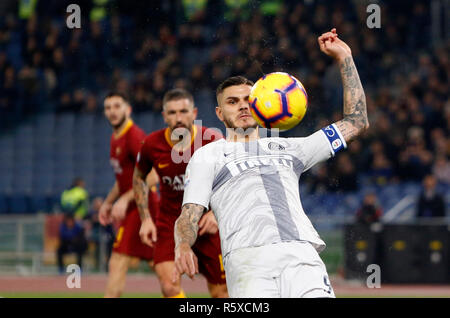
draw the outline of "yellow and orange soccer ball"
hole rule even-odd
[[[279,72],[276,72],[265,75],[256,82],[252,88],[249,98],[250,107],[252,115],[260,126],[267,128],[277,128],[283,131],[291,129],[301,122],[306,112],[308,99],[306,91],[301,82],[290,74]]]

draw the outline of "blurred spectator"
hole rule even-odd
[[[59,235],[60,243],[57,252],[58,267],[61,274],[65,272],[63,258],[65,254],[75,253],[77,257],[77,263],[82,269],[82,261],[83,255],[87,248],[86,240],[84,235],[84,231],[81,225],[76,222],[72,214],[70,213],[64,215],[63,221],[60,227]]]
[[[80,178],[76,178],[73,183],[71,187],[63,192],[61,196],[61,205],[62,211],[66,214],[71,214],[78,221],[83,219],[87,215],[89,206],[89,200],[87,191],[85,189],[85,182]]]
[[[369,170],[369,175],[371,176],[373,184],[383,186],[390,182],[393,175],[393,171],[392,166],[390,162],[383,153],[378,153],[374,156],[372,164]]]
[[[408,131],[408,141],[405,148],[400,154],[400,175],[404,180],[421,181],[425,176],[427,174],[431,172],[431,168],[433,157],[431,152],[426,149],[422,129],[418,127],[411,127]]]
[[[92,94],[89,94],[86,99],[85,106],[84,104],[83,110],[84,112],[91,113],[95,113],[100,111],[97,100],[96,96]]]
[[[431,175],[427,175],[423,180],[423,190],[420,195],[418,202],[417,209],[417,217],[419,218],[446,217],[446,209],[444,199],[442,195],[437,192],[437,181],[435,177]]]
[[[329,178],[327,174],[327,167],[325,163],[323,163],[316,166],[311,169],[312,177],[310,177],[309,184],[310,182],[309,191],[312,193],[317,194],[321,194],[325,193],[329,191],[329,182],[330,182]]]
[[[86,238],[88,244],[92,243],[95,247],[95,256],[96,260],[97,268],[101,270],[107,270],[107,266],[111,254],[114,241],[115,238],[113,226],[111,225],[104,227],[100,225],[98,214],[103,201],[102,197],[96,197],[92,202],[91,207],[89,213],[86,217],[84,223],[84,227]],[[104,268],[98,268],[103,263],[106,267]],[[100,259],[101,257],[105,257],[104,260]]]
[[[441,156],[438,156],[433,167],[433,175],[437,180],[439,182],[449,187],[450,183],[450,163],[444,155],[439,155]]]
[[[351,191],[355,191],[358,189],[357,178],[357,174],[353,163],[352,162],[348,153],[341,153],[337,158],[337,160],[332,170],[332,179],[336,180],[332,185],[332,190],[346,192]]]
[[[373,192],[365,196],[361,207],[356,214],[356,223],[362,224],[369,225],[373,223],[379,222],[382,216],[382,211],[378,204],[377,196]]]
[[[185,18],[189,21],[196,21],[201,20],[204,18],[206,6],[207,6],[208,0],[183,0],[181,1],[183,6]]]

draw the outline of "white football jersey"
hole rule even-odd
[[[248,247],[254,247],[288,241],[309,241],[319,253],[325,248],[325,244],[321,239],[303,210],[300,198],[298,182],[301,174],[317,163],[328,159],[338,151],[347,146],[337,127],[333,124],[305,138],[264,138],[249,142],[229,142],[222,139],[204,146],[195,152],[186,169],[183,205],[187,203],[194,203],[212,209],[218,222],[223,256],[236,249]]]

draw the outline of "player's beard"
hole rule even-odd
[[[224,121],[226,128],[230,128],[235,130],[237,132],[241,131],[241,130],[245,132],[247,129],[251,128],[256,129],[258,126],[259,125],[255,122],[252,126],[251,124],[245,125],[241,127],[237,126],[231,119],[227,118],[224,115]]]
[[[127,119],[127,117],[125,113],[122,118],[119,122],[119,123],[114,125],[110,123],[114,130],[116,130],[120,128],[125,122]]]

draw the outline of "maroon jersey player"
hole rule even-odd
[[[130,119],[131,108],[125,97],[117,93],[109,93],[105,99],[104,104],[104,113],[112,127],[113,131],[110,142],[110,162],[115,173],[116,181],[101,207],[99,215],[100,221],[104,226],[114,221],[120,223],[109,264],[109,274],[105,297],[120,297],[124,287],[126,274],[131,257],[137,257],[148,262],[152,266],[153,249],[140,241],[139,232],[141,223],[134,197],[132,187],[132,177],[136,158],[146,134]],[[159,199],[155,188],[150,191],[149,199],[150,209],[153,215],[157,214],[159,207],[158,203]],[[151,173],[151,177],[157,182],[157,175]]]
[[[192,95],[187,91],[180,89],[175,89],[166,93],[163,100],[163,117],[168,127],[152,133],[146,138],[139,154],[134,174],[133,189],[142,220],[141,233],[142,240],[148,244],[154,246],[154,254],[155,270],[160,281],[162,292],[165,297],[185,297],[180,285],[180,279],[173,281],[172,276],[174,268],[174,250],[175,246],[174,237],[174,224],[180,213],[183,197],[185,169],[191,156],[199,147],[222,137],[217,131],[198,126],[193,124],[198,110],[194,107]],[[217,223],[211,210],[203,215],[200,221],[199,239],[194,247],[199,257],[199,272],[205,276],[208,282],[208,287],[212,297],[228,297],[225,276],[221,256],[220,241],[218,233]],[[154,223],[148,211],[145,192],[148,186],[144,181],[146,176],[153,167],[160,177],[160,211]]]

